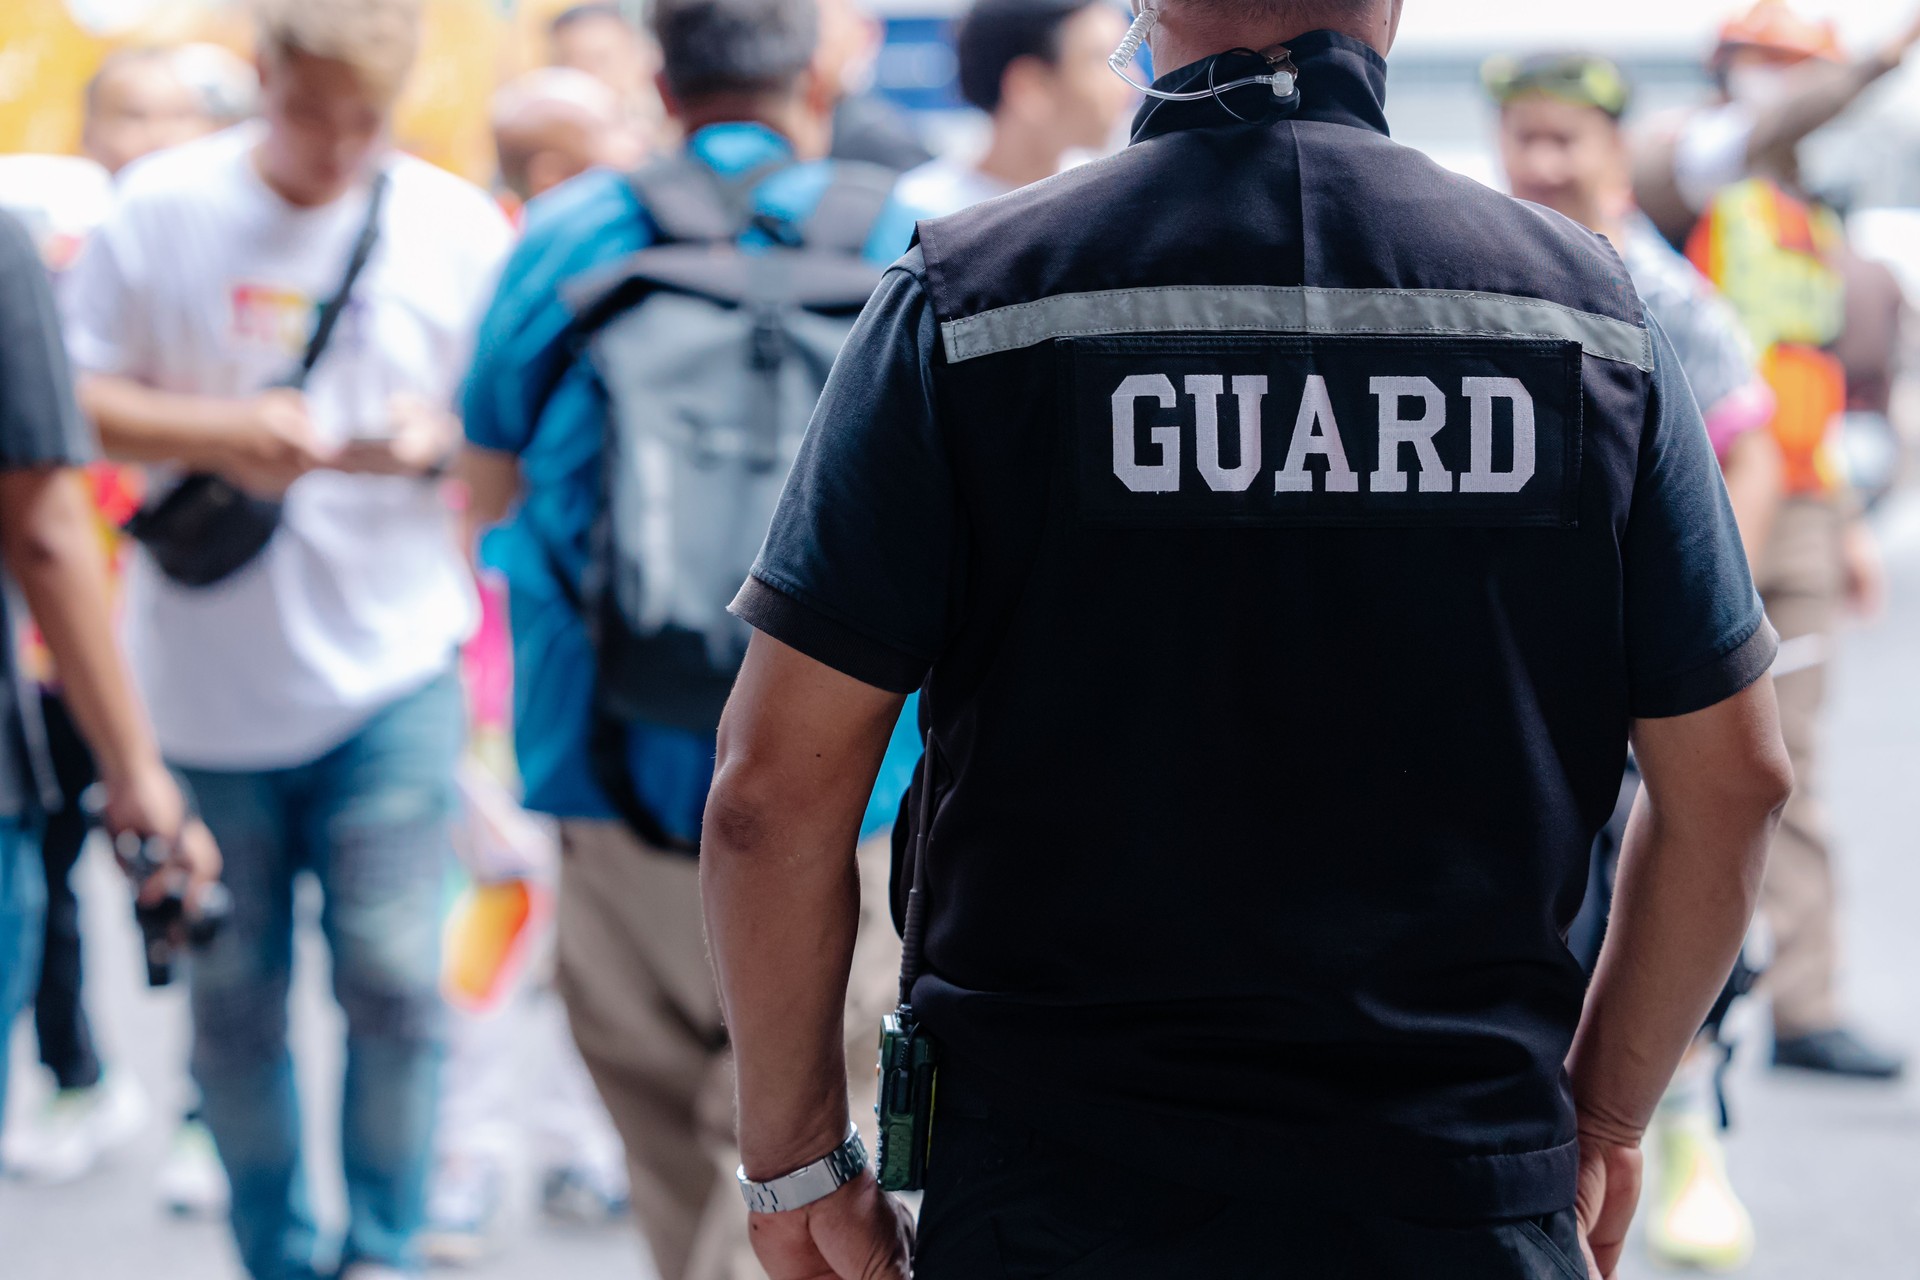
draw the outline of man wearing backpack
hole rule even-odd
[[[664,60],[660,87],[688,142],[632,175],[592,172],[535,201],[482,331],[464,405],[474,520],[483,527],[519,507],[484,549],[510,580],[516,671],[516,738],[527,806],[562,819],[558,978],[578,1043],[627,1145],[634,1205],[663,1279],[758,1276],[734,1175],[730,1050],[703,943],[695,850],[713,767],[717,718],[747,636],[724,610],[761,541],[830,361],[885,264],[908,245],[910,217],[890,199],[891,174],[826,159],[837,88],[820,63],[814,0],[662,0],[651,15]],[[891,998],[899,946],[884,918],[887,832],[919,745],[910,718],[895,733],[861,829],[862,900],[876,906],[854,951],[847,1027],[863,1094],[854,1113],[869,1114],[874,1035]]]

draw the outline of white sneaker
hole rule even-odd
[[[407,1272],[381,1264],[359,1262],[348,1266],[341,1274],[340,1280],[417,1280],[415,1273]]]
[[[496,1251],[499,1243],[504,1175],[491,1161],[450,1159],[440,1162],[431,1180],[426,1215],[427,1222],[419,1240],[422,1256],[433,1266],[463,1267],[475,1265]]]
[[[157,1176],[157,1187],[162,1207],[176,1216],[209,1219],[225,1219],[230,1204],[230,1187],[211,1135],[198,1120],[186,1120],[176,1130]]]
[[[8,1137],[4,1157],[9,1172],[42,1184],[66,1183],[87,1175],[106,1157],[138,1136],[146,1121],[149,1107],[143,1090],[132,1076],[117,1072],[107,1074],[93,1087],[59,1090],[48,1098],[39,1112]]]

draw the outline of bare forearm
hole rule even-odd
[[[112,784],[159,766],[159,754],[151,730],[114,640],[105,559],[78,474],[61,470],[30,489],[11,478],[0,488],[0,534],[8,568],[13,572],[53,656],[66,700],[95,756],[104,779]]]
[[[237,428],[245,401],[158,391],[123,377],[88,375],[79,381],[79,395],[82,407],[95,424],[104,448],[113,457],[132,462],[169,462],[202,469],[217,469],[228,461],[224,445]]]
[[[844,1138],[848,1119],[843,1007],[859,909],[853,831],[824,830],[803,820],[768,827],[756,819],[731,821],[724,773],[710,802],[700,861],[708,936],[736,1061],[742,1161],[750,1178],[776,1177],[825,1154]]]
[[[1644,1128],[1681,1057],[1720,990],[1741,945],[1757,901],[1760,878],[1778,812],[1761,805],[1705,813],[1665,812],[1644,791],[1630,818],[1607,936],[1568,1064],[1581,1120],[1613,1139],[1637,1137]]]
[[[1748,163],[1759,166],[1790,153],[1802,140],[1843,114],[1869,87],[1899,65],[1899,58],[1883,52],[1853,63],[1841,64],[1810,60],[1794,70],[1794,89],[1777,103],[1757,110],[1748,145]]]

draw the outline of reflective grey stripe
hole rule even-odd
[[[1501,294],[1445,290],[1383,290],[1241,286],[1182,286],[1062,294],[941,323],[946,359],[954,363],[1035,345],[1055,338],[1157,332],[1269,332],[1338,335],[1430,335],[1552,338],[1579,342],[1587,355],[1652,371],[1652,338],[1645,327],[1542,300]]]

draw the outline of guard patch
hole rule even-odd
[[[1063,340],[1060,344],[1080,510],[1085,519],[1126,524],[1572,526],[1576,523],[1582,432],[1582,350],[1576,342],[1495,337],[1152,335]]]

